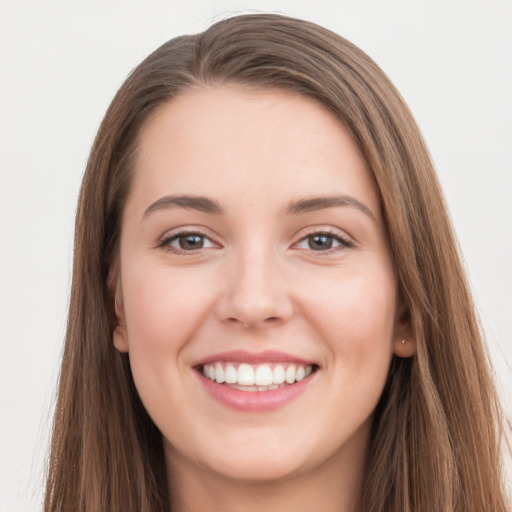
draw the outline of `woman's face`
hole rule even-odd
[[[397,285],[376,193],[355,142],[338,120],[315,101],[286,92],[248,90],[233,85],[188,91],[159,109],[142,130],[136,172],[123,217],[116,308],[120,324],[113,339],[118,350],[128,351],[136,387],[148,412],[164,436],[167,459],[176,471],[187,468],[245,480],[270,480],[344,464],[353,468],[364,456],[372,413],[383,390],[392,354],[404,355],[404,327],[398,322]]]

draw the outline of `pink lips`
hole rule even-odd
[[[237,362],[255,365],[267,363],[292,363],[308,365],[315,364],[310,361],[288,354],[276,351],[265,351],[257,353],[252,353],[245,351],[231,351],[212,355],[199,361],[193,365],[198,370],[197,375],[201,383],[210,396],[223,405],[238,411],[253,412],[263,412],[275,410],[286,405],[305,391],[315,380],[317,374],[313,373],[303,380],[299,382],[272,390],[251,392],[235,389],[225,384],[220,384],[203,376],[200,370],[203,365],[218,362]]]
[[[315,364],[312,362],[293,355],[282,352],[269,350],[257,353],[253,353],[241,350],[237,351],[233,351],[218,353],[203,359],[193,364],[194,367],[219,361],[230,362],[237,362],[251,364],[274,363],[282,363],[289,362],[310,365]]]

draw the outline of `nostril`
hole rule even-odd
[[[230,317],[225,319],[226,323],[236,324],[240,324],[246,327],[251,327],[253,326],[253,322],[249,321],[245,321],[241,319],[234,317]],[[272,324],[280,322],[281,319],[277,316],[271,316],[273,317],[268,317],[263,320],[262,324],[265,324],[272,323]]]

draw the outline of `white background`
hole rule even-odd
[[[314,21],[347,37],[372,56],[398,86],[415,115],[433,155],[459,239],[509,415],[512,409],[512,172],[512,0],[455,1],[278,1],[238,1],[206,0],[154,2],[67,2],[0,2],[0,512],[23,512],[40,509],[44,463],[69,293],[74,213],[79,185],[93,137],[107,105],[129,71],[154,48],[175,35],[203,30],[213,21],[244,9],[280,12]]]

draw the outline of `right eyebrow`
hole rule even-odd
[[[215,201],[209,198],[203,196],[183,195],[171,195],[162,197],[150,205],[145,211],[143,217],[146,217],[154,212],[169,209],[175,207],[187,209],[193,209],[204,213],[219,214],[223,213],[221,206]]]

